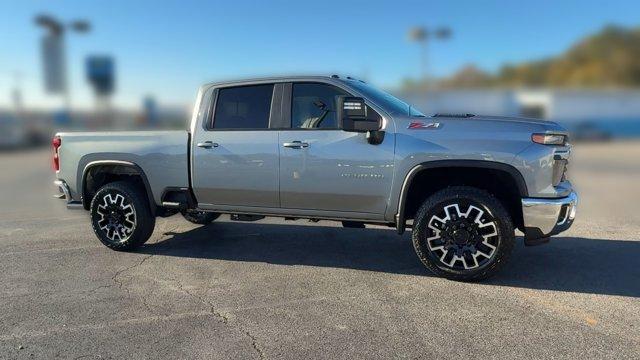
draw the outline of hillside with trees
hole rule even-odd
[[[596,34],[589,36],[572,46],[565,52],[559,55],[545,59],[517,64],[506,64],[495,74],[484,71],[472,65],[468,65],[449,77],[435,82],[438,88],[522,87],[598,88],[609,87],[640,87],[640,28],[628,28],[617,26],[608,26]],[[404,87],[413,88],[419,88],[425,85],[418,82],[406,81]]]

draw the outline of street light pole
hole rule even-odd
[[[426,69],[427,65],[426,63],[427,59],[427,44],[429,33],[426,28],[422,27],[415,27],[410,29],[408,35],[410,41],[417,42],[420,46],[420,71],[421,80],[425,80],[427,73]]]
[[[65,53],[64,35],[67,27],[76,32],[81,33],[85,33],[90,30],[90,26],[89,22],[82,20],[74,20],[67,25],[49,15],[42,14],[35,17],[35,24],[46,29],[47,33],[43,39],[43,55],[42,60],[44,63],[45,75],[45,86],[48,92],[53,93],[61,93],[63,97],[64,105],[67,111],[71,113],[71,99],[70,88],[67,73],[67,63]]]
[[[22,85],[23,73],[19,71],[14,71],[12,75],[14,78],[15,86],[12,92],[12,98],[14,107],[16,114],[21,115],[23,107],[22,90]]]
[[[421,53],[421,76],[422,80],[427,81],[428,76],[427,73],[427,66],[428,68],[427,60],[428,58],[427,53],[428,49],[427,44],[427,40],[426,38],[422,41],[420,41]]]
[[[415,42],[419,43],[420,47],[421,57],[420,65],[421,71],[421,81],[427,83],[428,79],[428,73],[427,69],[428,59],[427,53],[428,49],[428,41],[432,36],[437,39],[445,40],[451,37],[451,30],[445,27],[439,28],[432,31],[424,27],[419,27],[410,28],[408,34],[409,40]]]

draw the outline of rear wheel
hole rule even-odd
[[[501,203],[494,197],[483,190],[464,186],[457,186],[442,190],[429,197],[423,204],[415,216],[412,237],[414,248],[419,258],[427,268],[436,274],[453,280],[472,281],[487,278],[495,274],[507,262],[514,245],[514,230],[511,218]]]
[[[114,250],[132,250],[144,244],[152,234],[155,226],[155,218],[151,213],[148,201],[143,192],[133,184],[128,182],[119,181],[117,182],[109,183],[100,188],[92,200],[90,210],[92,227],[99,240],[106,246]]]
[[[195,224],[206,225],[217,219],[220,215],[219,213],[191,210],[186,210],[182,212],[183,217],[188,221]]]

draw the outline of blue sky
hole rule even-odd
[[[24,73],[22,86],[25,105],[32,107],[58,107],[61,103],[59,98],[47,96],[42,89],[39,43],[42,31],[32,23],[35,13],[46,12],[64,20],[83,18],[92,21],[93,29],[88,35],[70,34],[67,43],[74,106],[89,108],[94,105],[92,93],[84,78],[84,57],[88,54],[110,54],[116,58],[118,91],[114,98],[115,105],[137,108],[145,94],[154,95],[163,105],[182,105],[191,104],[198,84],[213,80],[260,75],[295,73],[341,73],[366,78],[373,83],[387,87],[394,87],[404,78],[419,75],[419,48],[407,40],[407,29],[416,25],[435,27],[446,25],[452,29],[453,37],[445,42],[431,42],[429,46],[429,73],[438,76],[450,74],[466,64],[473,63],[487,70],[495,70],[505,63],[535,59],[557,54],[585,35],[597,31],[607,24],[640,26],[640,1],[379,1],[194,1],[48,1],[4,1],[0,6],[0,107],[10,103],[10,91],[14,83],[12,72]]]

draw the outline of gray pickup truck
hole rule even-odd
[[[565,174],[571,150],[566,130],[552,121],[457,114],[424,115],[406,103],[362,81],[333,75],[257,79],[209,84],[201,87],[188,130],[179,131],[60,133],[53,139],[56,186],[68,207],[89,210],[94,232],[102,243],[113,250],[131,250],[143,244],[153,233],[156,217],[182,213],[189,222],[206,225],[223,213],[230,214],[232,220],[253,221],[268,216],[342,221],[344,227],[363,227],[369,223],[394,227],[399,234],[411,227],[414,250],[427,268],[438,275],[457,280],[478,280],[492,275],[507,262],[515,242],[515,228],[523,232],[526,246],[547,242],[549,237],[569,228],[575,217],[577,196]]]

